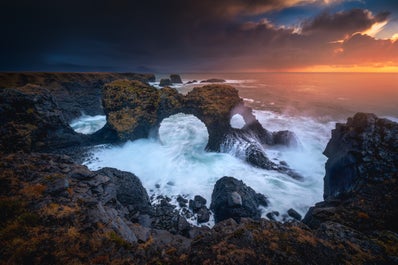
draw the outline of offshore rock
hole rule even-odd
[[[183,83],[181,78],[180,75],[176,74],[172,74],[171,73],[170,78],[171,83],[176,84],[181,84]]]
[[[242,182],[232,177],[223,177],[216,182],[212,195],[212,200],[210,208],[214,213],[215,217],[215,222],[217,223],[226,219],[231,218],[239,222],[242,217],[247,217],[255,219],[259,219],[261,215],[261,211],[259,210],[260,202],[259,198],[263,196],[258,194],[251,188],[247,186]],[[264,203],[264,199],[260,201]]]
[[[172,85],[172,81],[169,79],[167,78],[163,78],[165,79],[161,79],[159,85],[159,86],[163,87],[170,86]]]
[[[202,80],[201,83],[225,83],[226,81],[227,80],[216,78],[211,78],[213,79]]]
[[[324,153],[328,158],[326,165],[326,172],[324,184],[324,195],[325,201],[319,203],[312,207],[304,218],[304,222],[313,227],[319,227],[323,222],[331,220],[362,231],[367,231],[377,229],[388,229],[397,232],[398,208],[398,124],[386,119],[381,119],[372,114],[358,113],[353,117],[348,119],[346,124],[336,124],[336,128],[332,132],[332,137],[327,146]]]

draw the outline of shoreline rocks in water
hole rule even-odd
[[[225,83],[226,81],[227,80],[216,78],[210,78],[212,79],[202,80],[201,83]]]
[[[223,177],[216,182],[212,195],[212,200],[210,208],[214,213],[216,223],[227,219],[232,218],[239,223],[241,218],[246,218],[259,219],[261,215],[259,208],[260,205],[265,207],[268,206],[267,200],[265,196],[256,192],[250,187],[246,186],[243,182],[231,177]]]
[[[24,88],[2,88],[0,106],[1,144],[6,147],[0,150],[0,220],[1,264],[127,264],[133,262],[139,264],[398,264],[398,258],[398,169],[398,124],[371,114],[358,113],[344,124],[337,124],[325,152],[327,157],[324,193],[324,201],[318,203],[308,211],[302,222],[297,220],[281,223],[259,218],[257,205],[267,201],[241,182],[231,177],[221,178],[215,186],[211,206],[217,216],[217,224],[212,228],[191,226],[166,198],[159,198],[161,204],[151,205],[146,192],[137,177],[133,174],[109,168],[93,172],[64,155],[37,153],[47,150],[54,152],[66,143],[79,149],[79,141],[69,141],[69,130],[54,99],[48,91],[28,85]],[[190,103],[199,103],[201,95],[210,95],[204,105],[196,110],[196,114],[212,118],[203,114],[213,108],[212,114],[223,116],[223,112],[215,112],[212,103],[218,101],[217,93],[229,91],[234,99],[235,92],[231,89],[208,87],[214,94],[206,90],[194,92],[189,98]],[[179,106],[180,101],[174,101],[175,91],[167,89],[157,96],[161,101],[160,108],[164,114],[170,109],[169,105]],[[277,141],[253,120],[252,126],[248,126],[242,131],[232,131],[236,137],[243,138],[245,129],[258,133],[263,141]],[[133,96],[139,91],[150,107],[152,89],[145,87],[141,90],[131,90],[129,95]],[[241,215],[229,212],[251,204],[250,210]],[[207,204],[198,196],[194,204],[199,211]],[[270,219],[277,217],[278,213],[268,213]],[[152,111],[143,118],[150,121]],[[289,210],[290,215],[296,215],[293,210]],[[246,119],[254,119],[249,114]]]

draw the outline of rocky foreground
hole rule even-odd
[[[106,99],[107,91],[134,81],[117,81],[103,86],[104,90],[99,93],[105,100],[103,105],[108,116],[107,132],[103,132],[94,139],[74,133],[68,126],[63,113],[66,109],[60,109],[56,99],[43,83],[0,89],[1,134],[0,177],[0,264],[254,264],[398,264],[398,124],[371,114],[358,113],[344,124],[337,124],[325,151],[327,158],[324,194],[324,200],[310,209],[302,221],[277,222],[260,218],[259,205],[267,206],[267,199],[231,176],[222,178],[215,185],[210,206],[218,223],[212,228],[192,226],[169,202],[168,198],[158,198],[159,204],[151,205],[147,192],[134,174],[110,168],[92,171],[74,162],[70,157],[57,153],[58,148],[67,144],[78,146],[87,141],[92,143],[101,140],[117,139],[120,135],[134,134],[134,120],[127,119],[121,129],[111,123],[110,113],[118,114],[117,105],[107,104]],[[195,99],[203,115],[207,111],[229,115],[209,99],[216,97],[229,101],[227,94],[236,92],[228,86],[206,87],[182,98],[169,89],[154,90],[141,82],[138,87],[129,85],[119,95],[119,102],[125,106],[119,110],[132,111],[156,125],[159,114],[174,110],[160,99],[180,99],[170,102],[187,111],[198,109],[187,103]],[[209,213],[202,198],[198,196],[188,204],[183,197],[179,201],[187,212],[193,212],[205,219]],[[226,128],[224,138],[244,140],[249,129],[257,124],[253,121],[240,131]],[[158,99],[153,106],[153,112],[137,109],[134,102],[140,95],[141,86],[146,100]],[[237,104],[230,104],[228,108],[231,112]],[[168,91],[174,96],[164,97]]]

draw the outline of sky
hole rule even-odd
[[[85,71],[177,73],[202,72],[269,72],[284,71],[335,72],[398,72],[398,0],[145,0],[141,1],[131,0],[43,0],[39,1],[25,0],[5,0],[0,2],[0,21],[2,30],[0,44],[0,71],[66,71],[70,72]]]

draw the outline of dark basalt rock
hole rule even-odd
[[[336,128],[332,132],[332,137],[323,153],[329,158],[326,164],[326,171],[324,187],[324,198],[335,197],[348,193],[357,189],[369,180],[379,182],[391,179],[394,174],[398,173],[398,124],[385,119],[379,119],[373,114],[358,113],[353,118],[349,118],[346,124],[336,124]]]
[[[180,75],[176,74],[172,74],[171,73],[170,78],[171,83],[176,84],[181,84],[183,83],[181,78]]]
[[[155,82],[155,76],[151,74],[123,73],[58,73],[30,72],[28,73],[0,73],[0,88],[15,88],[24,86],[28,84],[37,85],[47,89],[55,99],[66,121],[69,122],[84,113],[88,115],[100,115],[104,113],[101,102],[103,85],[118,79],[138,80],[145,83],[150,82]]]
[[[372,114],[357,113],[353,118],[349,118],[346,124],[336,124],[336,128],[332,132],[332,137],[327,146],[324,153],[328,158],[324,186],[324,195],[325,201],[317,204],[309,210],[303,221],[311,227],[319,227],[323,222],[331,220],[362,231],[386,228],[394,231],[398,231],[398,188],[396,184],[398,179],[398,124],[385,119],[380,119]]]
[[[159,85],[159,86],[163,87],[170,86],[172,85],[172,81],[169,79],[167,78],[163,78],[165,79],[161,79]]]
[[[78,134],[67,124],[60,109],[48,90],[34,85],[28,85],[17,89],[4,88],[6,89],[0,89],[0,132],[1,136],[0,141],[0,149],[4,152],[11,152],[19,150],[28,151],[50,151],[59,148],[71,146],[79,146],[88,138]]]
[[[220,151],[220,147],[227,141],[237,139],[243,142],[243,146],[256,140],[261,146],[274,145],[280,145],[297,146],[297,140],[293,132],[285,131],[272,133],[263,128],[253,114],[251,109],[245,106],[236,89],[226,85],[209,85],[195,88],[184,96],[178,93],[175,89],[167,87],[159,90],[137,81],[118,80],[104,86],[103,101],[104,110],[107,116],[107,125],[92,136],[96,139],[101,135],[105,135],[110,139],[115,136],[121,141],[138,139],[146,137],[158,129],[163,119],[177,113],[193,114],[205,124],[209,134],[209,138],[206,149],[212,151]],[[296,178],[301,178],[298,174],[292,171],[286,166],[278,165],[268,160],[264,151],[260,148],[253,150],[249,149],[243,159],[256,166],[267,169],[272,169],[287,173]],[[241,129],[233,129],[230,124],[230,118],[236,114],[241,114],[247,124]]]
[[[302,216],[295,210],[291,208],[287,211],[287,213],[288,215],[293,218],[299,221],[302,219]]]
[[[149,197],[146,191],[138,177],[133,174],[128,172],[122,171],[112,168],[104,168],[95,172],[97,174],[101,174],[106,176],[110,178],[115,185],[116,193],[116,197],[119,202],[123,205],[128,208],[129,212],[134,215],[138,213],[140,214],[151,213],[151,206],[150,202]]]
[[[212,195],[212,200],[210,208],[214,213],[216,223],[229,218],[234,218],[238,223],[242,217],[247,217],[255,219],[259,219],[261,215],[261,212],[258,207],[260,206],[259,199],[260,198],[261,203],[264,204],[263,196],[259,196],[253,189],[247,186],[243,182],[231,177],[223,177],[216,182]]]
[[[213,79],[202,80],[201,83],[225,83],[226,81],[227,80],[216,78],[211,78]]]

